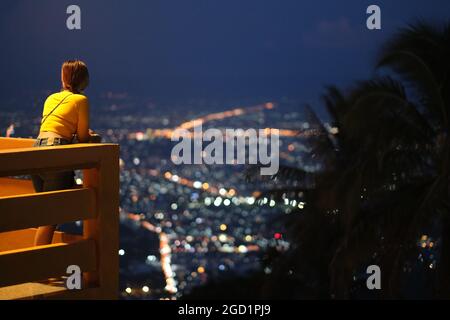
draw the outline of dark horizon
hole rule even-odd
[[[432,2],[439,10],[424,5],[425,1],[377,1],[382,10],[382,31],[369,31],[366,27],[366,9],[370,1],[348,1],[344,4],[330,0],[314,2],[285,1],[282,6],[275,1],[229,1],[220,3],[207,1],[139,2],[135,5],[126,5],[119,1],[76,1],[82,11],[82,30],[70,32],[65,26],[67,6],[73,3],[68,1],[45,1],[33,2],[25,1],[3,1],[0,5],[0,39],[4,45],[1,52],[0,69],[4,72],[0,93],[3,98],[16,98],[25,93],[36,94],[47,90],[54,91],[59,90],[59,68],[62,61],[69,58],[80,58],[87,62],[91,72],[91,85],[86,94],[96,96],[105,91],[125,92],[164,100],[197,98],[218,99],[237,99],[256,98],[279,99],[283,97],[298,98],[306,102],[318,97],[324,86],[334,84],[345,87],[356,80],[367,78],[374,72],[373,65],[382,43],[401,27],[420,19],[442,23],[450,14],[450,6],[447,1]]]

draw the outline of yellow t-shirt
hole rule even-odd
[[[53,132],[60,135],[66,139],[71,140],[73,134],[77,134],[78,141],[85,142],[89,140],[89,104],[86,96],[79,94],[74,94],[68,91],[62,91],[51,95],[47,98],[44,104],[43,115],[43,120],[64,98],[64,101],[50,114],[42,125],[41,124],[40,132]]]

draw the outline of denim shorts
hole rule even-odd
[[[40,192],[70,189],[75,186],[74,177],[74,171],[61,171],[55,172],[43,173],[31,176],[34,188],[36,192]],[[37,139],[33,147],[47,147],[61,145],[70,144],[70,141],[63,139],[56,138],[54,139],[49,139],[45,138],[43,139]]]

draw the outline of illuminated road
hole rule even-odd
[[[186,122],[177,127],[176,129],[188,129],[186,130],[192,129],[200,123],[204,124],[210,121],[217,120],[222,120],[227,118],[239,116],[253,112],[257,112],[265,110],[270,110],[275,107],[273,103],[269,102],[264,104],[251,107],[243,108],[238,108],[222,112],[214,113],[192,120]]]
[[[161,176],[159,170],[149,170],[149,175],[156,177],[163,177],[168,181],[185,186],[190,188],[203,190],[203,191],[212,195],[219,195],[229,197],[233,197],[237,195],[237,191],[235,189],[231,188],[227,190],[225,189],[210,185],[210,183],[191,180],[186,178],[181,177],[168,171]]]
[[[160,228],[155,226],[149,222],[144,220],[142,216],[138,214],[128,213],[127,216],[130,219],[134,221],[139,222],[142,227],[150,232],[157,233],[159,237],[159,248],[161,259],[161,266],[162,270],[166,283],[165,290],[171,294],[175,294],[178,290],[176,284],[175,278],[175,274],[172,269],[171,260],[171,249],[169,243],[169,239],[166,233],[162,232]]]
[[[275,108],[274,104],[270,102],[252,107],[238,108],[217,113],[213,113],[185,122],[174,128],[155,129],[150,128],[145,132],[136,132],[130,133],[128,139],[145,140],[152,138],[161,138],[170,139],[173,137],[175,130],[191,130],[197,127],[211,121],[219,121],[228,118],[240,116],[254,112],[258,112],[266,110],[271,110]],[[303,130],[301,131],[297,130],[283,129],[265,128],[263,132],[267,135],[275,133],[274,130],[278,130],[276,133],[281,137],[309,137],[317,134],[316,130]],[[192,131],[188,132],[190,133],[182,135],[188,138],[197,138]]]

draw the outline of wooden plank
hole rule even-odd
[[[0,232],[3,232],[41,226],[57,224],[92,218],[94,218],[96,213],[95,206],[95,192],[93,189],[83,188],[81,189],[73,189],[22,195],[5,197],[0,197]]]
[[[37,229],[32,228],[28,229],[21,230],[0,233],[0,252],[5,251],[18,249],[25,248],[33,246],[34,240],[34,236]]]
[[[34,193],[35,191],[31,180],[22,179],[4,178],[0,178],[0,197],[15,195],[24,194]]]
[[[10,138],[0,137],[0,149],[8,149],[23,148],[27,148],[32,147],[35,141],[35,139],[21,138]]]
[[[96,266],[96,255],[95,242],[92,240],[83,240],[69,244],[53,244],[24,249],[0,252],[0,287],[8,286],[20,283],[42,280],[52,277],[59,277],[65,275],[68,265],[78,265],[83,272],[95,270]]]
[[[98,167],[100,161],[119,147],[113,144],[72,144],[68,145],[34,148],[24,148],[0,150],[0,177],[4,177],[18,175],[31,174],[55,171],[93,168]]]
[[[25,283],[21,284],[0,288],[0,300],[71,300],[102,299],[103,296],[101,292],[100,288],[84,288],[81,290],[70,290],[60,286],[35,283]]]
[[[48,300],[85,300],[90,299],[101,300],[106,299],[100,287],[89,287],[81,290],[67,290],[48,294],[43,297]],[[117,295],[112,299],[117,299]]]
[[[29,228],[29,229],[19,230],[0,233],[0,251],[4,251],[20,249],[34,246],[34,239],[37,228]],[[56,231],[54,234],[52,243],[71,243],[82,240],[84,238],[80,235],[74,235]]]
[[[67,290],[69,290],[62,285],[48,285],[44,283],[29,282],[31,283],[26,283],[4,287],[0,288],[0,300],[18,300],[39,299],[43,299],[48,295],[57,294]]]
[[[53,243],[70,243],[77,242],[83,239],[84,239],[82,235],[68,234],[69,233],[59,232],[58,231],[54,233],[52,244]]]

